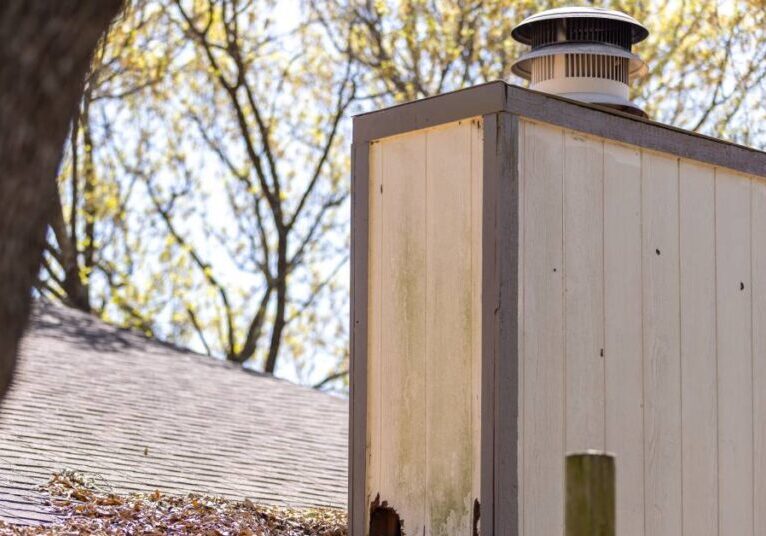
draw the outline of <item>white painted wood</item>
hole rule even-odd
[[[378,497],[399,513],[406,534],[444,536],[472,532],[473,504],[480,490],[481,282],[483,126],[479,118],[376,141],[370,147],[370,218],[368,332],[368,392],[367,485],[368,505]]]
[[[526,423],[525,408],[525,333],[525,281],[525,252],[527,223],[526,218],[526,173],[528,146],[528,129],[532,129],[527,121],[519,121],[518,128],[518,161],[517,166],[519,198],[518,206],[519,216],[519,227],[518,278],[519,282],[518,295],[518,325],[519,335],[517,343],[518,353],[518,389],[517,400],[518,406],[517,437],[517,449],[518,457],[517,464],[518,486],[517,510],[519,515],[518,524],[520,534],[524,534],[525,520],[525,497],[526,493],[525,476],[526,469],[525,460],[526,437],[524,428]]]
[[[381,475],[380,453],[382,432],[381,427],[381,384],[383,376],[381,367],[382,327],[380,322],[382,303],[381,267],[382,259],[381,251],[382,241],[381,217],[382,205],[381,184],[382,176],[382,152],[380,143],[375,143],[370,146],[369,159],[370,186],[369,197],[369,209],[368,276],[370,281],[368,297],[367,390],[367,428],[366,435],[367,473],[365,511],[365,520],[370,518],[370,505],[380,489]]]
[[[753,535],[753,498],[752,357],[751,291],[750,182],[744,177],[718,170],[716,178],[717,313],[718,374],[719,508],[719,534]]]
[[[690,536],[718,535],[717,395],[716,334],[715,187],[713,168],[682,161],[680,165],[679,193],[680,229],[680,285],[683,452],[683,534]]]
[[[563,532],[564,425],[565,393],[563,315],[563,181],[561,156],[563,152],[563,132],[557,128],[530,123],[525,128],[523,185],[525,222],[523,250],[524,268],[524,330],[523,334],[524,384],[523,416],[524,460],[524,520],[523,535],[557,535]]]
[[[750,535],[766,533],[766,327],[766,183],[707,166],[522,119],[519,131],[519,435],[519,522],[523,536],[562,534],[565,451],[604,447],[617,455],[617,519],[619,536]],[[471,535],[473,501],[480,489],[482,131],[480,119],[380,140],[371,146],[369,339],[368,344],[368,500],[378,494],[401,514],[407,535]]]
[[[681,404],[681,378],[679,316],[679,275],[678,162],[676,158],[644,151],[642,159],[643,295],[644,409],[645,503],[645,533],[655,536],[676,536],[682,533]]]
[[[605,402],[606,450],[615,454],[617,492],[616,501],[616,531],[619,536],[644,536],[644,474],[642,329],[641,256],[641,155],[638,149],[606,142],[604,156],[604,288],[605,310]]]
[[[473,456],[473,384],[472,335],[474,312],[471,245],[474,236],[472,226],[471,142],[472,126],[469,120],[457,126],[430,130],[427,134],[427,171],[426,212],[427,216],[426,261],[427,298],[425,314],[426,326],[426,488],[427,498],[426,535],[447,536],[470,533],[472,513]]]
[[[563,175],[564,221],[564,312],[566,395],[566,435],[565,442],[567,453],[590,449],[603,450],[605,441],[604,382],[603,209],[603,141],[567,131],[564,135]]]
[[[472,235],[471,248],[472,269],[471,280],[473,301],[472,318],[472,408],[472,434],[473,438],[472,469],[472,497],[480,499],[481,481],[481,427],[482,339],[481,335],[482,331],[482,223],[483,161],[483,121],[480,117],[471,121],[470,131],[471,149],[471,215]]]
[[[426,327],[425,321],[426,293],[426,134],[416,133],[381,142],[383,163],[382,182],[382,267],[381,271],[382,307],[381,389],[382,403],[380,497],[397,510],[408,534],[421,534],[425,526],[426,504],[426,446],[425,442],[426,416]]]
[[[754,535],[766,534],[766,181],[754,179],[751,182],[752,208],[751,222],[752,236],[752,257],[753,341],[753,399],[754,465],[753,470],[754,492]]]

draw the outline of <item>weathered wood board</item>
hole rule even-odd
[[[479,118],[376,141],[370,147],[370,189],[368,385],[367,503],[384,502],[398,514],[406,534],[442,536],[472,533],[474,502],[479,496],[481,304],[481,232],[482,124]]]
[[[568,452],[604,448],[617,456],[617,532],[620,536],[757,535],[765,531],[766,421],[766,283],[766,183],[763,179],[522,118],[519,167],[523,230],[519,322],[521,328],[519,406],[521,423],[519,461],[522,535],[562,534],[563,456]]]
[[[541,107],[529,119],[518,109],[388,135],[408,118],[402,116],[381,128],[384,136],[365,140],[365,269],[364,403],[364,521],[367,528],[377,506],[395,515],[410,536],[543,535],[564,533],[564,462],[566,453],[595,449],[615,453],[617,482],[616,523],[618,536],[757,536],[766,531],[766,178],[731,171],[727,145],[715,156],[718,166],[677,155],[671,141],[660,151],[641,148],[661,145],[657,140],[598,132],[576,122],[583,110],[572,108],[557,126]],[[513,336],[494,354],[501,292],[513,305]],[[517,276],[495,281],[504,241],[517,239]],[[495,218],[502,204],[487,203],[498,184],[512,185],[510,217]],[[476,521],[481,493],[491,501],[485,527]],[[498,362],[518,373],[498,381]],[[415,122],[428,122],[436,110],[429,107]],[[499,441],[497,430],[514,430]]]

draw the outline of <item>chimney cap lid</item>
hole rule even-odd
[[[529,16],[513,29],[511,34],[514,39],[529,46],[533,40],[531,31],[534,25],[543,21],[559,19],[572,19],[585,18],[608,19],[629,24],[632,29],[632,44],[637,43],[645,39],[649,34],[648,30],[634,18],[622,12],[603,8],[591,7],[562,7],[548,10]]]

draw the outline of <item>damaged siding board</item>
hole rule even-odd
[[[481,153],[481,120],[474,119],[375,141],[370,147],[370,280],[369,287],[367,493],[368,508],[377,498],[399,516],[405,534],[448,536],[471,533],[474,515],[474,500],[478,498],[480,378],[475,376],[480,370],[480,297],[476,295],[480,280],[480,249],[472,243],[481,235],[475,197],[480,196],[481,161],[474,156]]]
[[[377,283],[369,285],[367,318],[373,321],[368,321],[367,381],[366,456],[365,511],[364,520],[370,520],[370,508],[379,490],[381,478],[381,420],[382,406],[381,387],[382,381],[381,364],[382,335],[380,322],[374,321],[382,315],[382,285]],[[369,186],[369,217],[368,268],[370,282],[380,282],[382,275],[382,220],[381,215],[383,198],[380,194],[382,187],[382,149],[380,144],[374,142],[369,148],[370,181]]]
[[[482,357],[482,255],[481,247],[482,236],[483,172],[483,121],[477,118],[473,121],[474,125],[470,127],[471,161],[471,231],[472,235],[470,248],[472,297],[471,366],[472,385],[471,390],[472,422],[471,435],[473,439],[472,446],[472,495],[474,502],[480,498],[481,490],[481,445]],[[478,526],[482,505],[474,503],[474,517],[471,524]]]
[[[426,140],[424,136],[408,135],[381,144],[382,156],[382,191],[370,193],[381,197],[382,260],[380,285],[382,289],[380,324],[382,344],[380,354],[381,408],[380,497],[396,510],[403,521],[405,530],[412,534],[420,533],[425,522],[426,468],[426,446],[423,435],[426,424],[426,407],[424,394],[426,387],[425,323],[426,277]]]
[[[426,441],[427,449],[427,517],[430,534],[441,536],[470,533],[473,496],[472,483],[473,472],[472,379],[473,298],[471,246],[472,242],[471,163],[471,123],[467,122],[451,128],[435,129],[427,133],[427,256],[426,351],[428,368]]]

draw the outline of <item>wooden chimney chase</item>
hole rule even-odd
[[[687,132],[622,113],[496,82],[355,117],[354,124],[352,208],[352,361],[350,483],[351,528],[354,536],[395,534],[447,536],[545,536],[563,534],[565,453],[590,449],[606,450],[616,454],[618,535],[766,535],[766,153]]]

